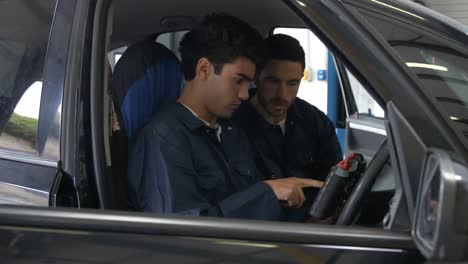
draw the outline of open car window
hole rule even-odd
[[[361,115],[366,115],[370,117],[384,118],[384,110],[380,106],[364,87],[358,79],[346,68],[346,72],[348,79],[354,98],[357,108],[358,113]]]
[[[170,50],[180,59],[181,59],[179,49],[179,45],[180,41],[183,37],[188,31],[187,30],[184,30],[180,31],[168,32],[160,34],[156,39],[156,42],[160,43],[167,47]]]
[[[308,28],[298,28],[278,27],[273,30],[273,34],[283,34],[288,35],[297,39],[303,48],[305,53],[305,64],[306,62],[304,73],[297,96],[315,106],[323,112],[327,114],[327,101],[328,91],[327,74],[326,72],[328,60],[328,49],[316,35]]]
[[[323,43],[311,30],[307,28],[303,21],[299,21],[296,28],[288,28],[278,27],[272,32],[276,34],[280,33],[289,35],[297,39],[303,48],[306,54],[306,71],[302,80],[298,96],[320,109],[322,112],[327,113],[328,101],[328,78],[327,74],[328,66],[331,57],[327,48]],[[180,41],[187,32],[183,30],[181,31],[175,30],[167,32],[165,27],[156,38],[155,41],[162,44],[174,53],[180,56],[178,53]],[[374,110],[374,104],[378,106],[368,95],[364,94],[365,91],[363,87],[356,87],[357,90],[361,89],[363,92],[361,103],[363,110],[362,111],[366,113],[372,112],[376,115],[383,116],[382,110]],[[275,23],[282,24],[271,20],[268,26],[260,24],[253,24],[260,32],[262,27],[266,27],[269,30],[274,27]],[[148,40],[150,39],[139,37],[132,40],[136,43],[140,42],[144,39]],[[119,30],[116,26],[113,33],[117,39]],[[305,153],[304,156],[308,156],[305,162],[312,159],[311,154]],[[118,80],[117,71],[113,74],[113,80]],[[119,17],[117,16],[113,19],[118,23]],[[113,56],[114,61],[120,53]],[[336,97],[340,97],[340,93],[336,92]],[[244,19],[248,17],[246,14],[245,17],[238,17]],[[150,36],[154,36],[145,34],[141,33],[141,35]],[[130,44],[130,40],[124,42]],[[328,171],[328,167],[325,172],[325,176]],[[338,155],[340,160],[342,155]],[[114,162],[113,166],[118,166]],[[202,14],[199,19],[203,18]],[[373,111],[369,111],[372,107]],[[292,14],[291,17],[296,17]],[[144,19],[151,19],[149,17]],[[295,20],[291,18],[291,21]]]

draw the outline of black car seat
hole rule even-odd
[[[116,64],[111,82],[110,89],[115,111],[121,132],[114,132],[111,142],[113,182],[116,202],[116,208],[110,209],[132,209],[127,196],[121,194],[127,193],[128,181],[127,177],[128,155],[129,145],[136,139],[139,130],[143,128],[160,108],[163,103],[174,101],[178,98],[181,92],[183,81],[181,66],[178,59],[171,51],[161,44],[149,40],[131,45],[125,52]]]

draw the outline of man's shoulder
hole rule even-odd
[[[253,118],[256,113],[256,112],[253,108],[250,103],[250,101],[244,101],[240,106],[233,114],[233,115],[231,119],[234,123],[241,126],[247,122],[250,122]]]
[[[298,98],[297,97],[293,105],[293,106],[300,116],[301,115],[304,119],[318,118],[323,121],[329,121],[329,120],[326,114],[319,109],[313,105],[302,99]]]
[[[159,110],[156,113],[148,124],[148,126],[155,128],[159,127],[161,125],[168,125],[173,126],[177,125],[177,108],[177,104],[173,103],[173,104],[166,105]]]
[[[296,98],[293,105],[296,109],[302,113],[308,114],[325,115],[322,111],[313,105],[306,101],[300,98]]]
[[[158,111],[144,129],[146,134],[150,132],[161,139],[166,140],[170,140],[179,137],[184,130],[187,130],[182,121],[181,114],[181,105],[177,103],[173,103],[162,108]]]
[[[263,134],[263,128],[265,127],[266,121],[254,108],[250,102],[251,101],[246,101],[237,109],[232,118],[233,123],[244,130],[248,137],[255,137],[259,134]]]
[[[334,126],[333,124],[326,114],[319,109],[313,105],[302,99],[297,98],[293,105],[295,113],[304,124],[308,127],[312,124],[315,129],[322,131],[334,130]]]

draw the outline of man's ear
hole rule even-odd
[[[264,66],[261,70],[258,65],[257,65],[255,74],[254,79],[253,81],[256,88],[258,88],[260,84],[260,80],[264,77],[263,74],[265,70],[265,68]]]
[[[208,59],[204,58],[200,58],[196,66],[196,77],[201,80],[207,80],[211,73],[212,73],[213,69],[211,62]]]
[[[255,88],[258,88],[259,87],[260,77],[260,73],[258,72],[256,72],[253,82],[253,83],[255,86]]]

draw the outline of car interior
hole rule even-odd
[[[106,43],[103,55],[104,64],[100,103],[104,111],[93,111],[91,119],[98,120],[98,136],[103,143],[102,152],[94,155],[101,156],[98,163],[83,169],[83,173],[95,177],[82,177],[88,181],[77,181],[81,207],[117,210],[135,210],[129,206],[125,195],[126,191],[127,167],[129,138],[135,135],[151,118],[163,102],[175,100],[181,91],[183,80],[180,70],[178,44],[184,34],[199,24],[205,15],[212,13],[228,13],[249,23],[265,37],[271,34],[278,28],[305,29],[309,28],[302,17],[298,16],[286,2],[253,0],[225,1],[209,0],[191,1],[175,0],[162,3],[157,1],[141,0],[114,0],[110,6],[106,30]],[[364,226],[379,227],[385,226],[384,219],[390,209],[390,203],[396,188],[387,145],[384,118],[371,116],[369,111],[356,108],[352,84],[357,82],[366,89],[365,80],[347,64],[336,57],[336,68],[339,72],[340,88],[337,128],[346,130],[343,154],[354,152],[363,154],[367,164],[367,168],[357,183],[347,203],[342,205],[342,213],[337,223],[345,225],[355,224]],[[22,94],[38,77],[36,72],[32,80],[24,80],[28,84],[14,90]],[[142,79],[129,69],[144,68],[146,74]],[[51,107],[50,114],[55,116],[59,101]],[[363,126],[373,127],[372,132],[356,129]],[[100,164],[102,170],[98,169],[96,164]],[[45,140],[40,145],[44,148]]]
[[[410,9],[416,14],[403,12],[407,4],[391,0],[398,10],[382,1],[322,1],[280,0],[275,1],[247,0],[230,1],[208,0],[191,1],[185,0],[160,1],[150,0],[0,1],[0,50],[0,201],[4,230],[13,226],[12,241],[19,241],[25,231],[36,234],[42,242],[47,240],[40,229],[50,234],[79,234],[91,241],[96,234],[120,233],[152,235],[161,239],[160,245],[172,248],[171,238],[215,238],[215,244],[226,239],[282,242],[306,247],[316,243],[321,251],[327,248],[340,251],[398,252],[424,248],[426,258],[435,252],[441,256],[465,246],[466,216],[464,198],[466,185],[447,185],[466,176],[466,150],[456,137],[466,139],[466,80],[465,63],[468,57],[463,38],[455,39],[431,10]],[[280,32],[301,39],[318,39],[323,47],[303,45],[309,60],[322,60],[328,64],[319,68],[306,68],[298,97],[316,106],[323,103],[322,108],[335,125],[344,158],[353,153],[361,155],[352,181],[345,186],[337,204],[326,199],[316,199],[310,208],[311,219],[303,223],[267,222],[239,219],[226,219],[143,213],[132,207],[127,198],[129,148],[132,140],[164,103],[174,101],[180,94],[184,82],[180,70],[179,42],[188,31],[198,26],[204,16],[213,13],[228,13],[249,23],[265,37]],[[309,86],[311,80],[320,81],[321,87],[337,89],[322,96]],[[313,218],[318,208],[334,211],[335,220]],[[426,14],[427,24],[410,24]],[[319,70],[326,69],[327,77],[319,80]],[[426,68],[437,62],[438,69]],[[371,52],[360,52],[364,45]],[[348,11],[350,16],[335,16]],[[134,241],[148,242],[139,236]],[[433,106],[426,101],[434,97]],[[140,245],[129,240],[133,247]],[[325,56],[315,57],[321,51]],[[382,75],[382,69],[390,71]],[[454,229],[446,232],[452,224]]]
[[[116,210],[132,210],[122,193],[126,193],[126,177],[129,137],[135,134],[147,123],[163,101],[175,100],[179,94],[183,82],[178,66],[178,43],[184,34],[199,23],[205,15],[215,12],[228,13],[248,22],[264,36],[272,34],[275,28],[309,28],[302,18],[295,14],[287,4],[281,1],[271,1],[267,4],[259,0],[224,1],[204,0],[195,2],[176,0],[163,3],[153,1],[115,0],[111,6],[108,19],[105,64],[103,90],[104,113],[93,113],[101,116],[102,124],[101,130],[104,148],[103,154],[104,172],[96,175],[95,181],[88,182],[86,188],[91,191],[87,192],[88,203],[81,203],[86,207],[97,207]],[[358,73],[352,74],[343,62],[337,62],[337,68],[346,69],[347,75],[339,74],[342,91],[340,95],[341,117],[337,122],[346,128],[346,148],[343,153],[357,152],[363,154],[368,165],[343,208],[337,224],[349,225],[354,224],[373,227],[385,226],[384,219],[389,210],[391,200],[395,192],[395,180],[393,175],[385,133],[385,118],[374,118],[366,113],[359,113],[355,106],[349,105],[352,99],[345,102],[343,98],[352,97],[349,87],[349,78],[360,79]],[[352,119],[358,120],[361,124],[380,127],[380,133],[375,134],[368,131],[361,131],[348,122]],[[131,82],[136,78],[129,69],[143,67],[146,71],[145,81]],[[117,80],[125,85],[112,85]],[[162,87],[173,87],[165,92]],[[95,198],[101,197],[100,202]],[[257,15],[263,13],[270,15]],[[155,75],[159,78],[150,77]]]

